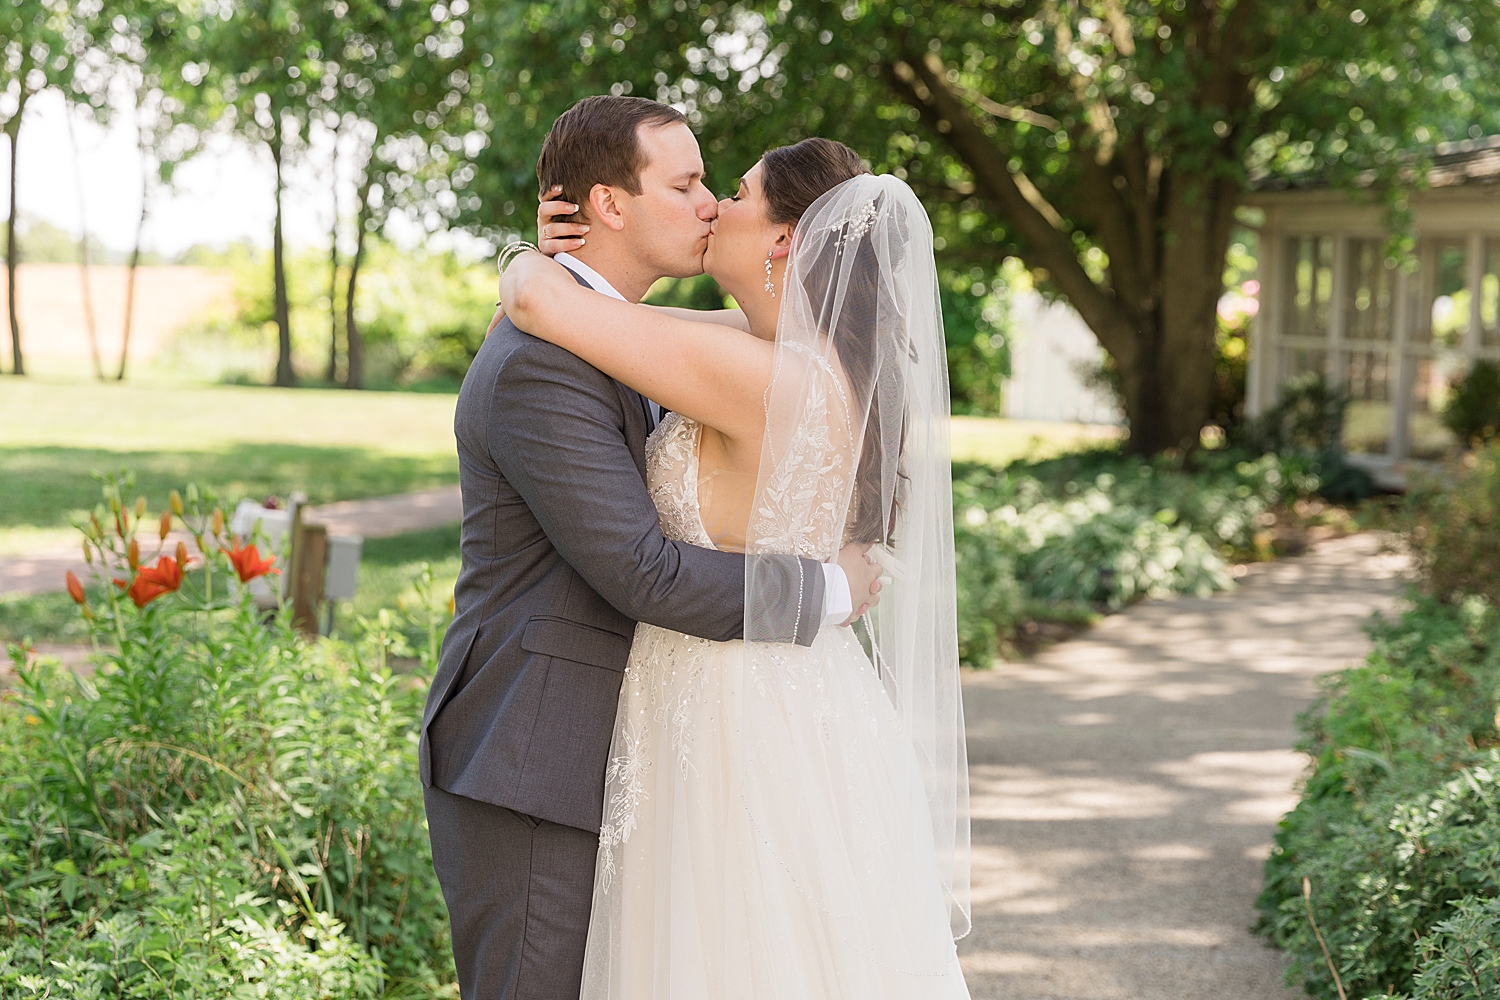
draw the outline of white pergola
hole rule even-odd
[[[1401,267],[1385,259],[1385,209],[1371,192],[1336,191],[1319,185],[1262,187],[1244,198],[1246,204],[1264,210],[1259,252],[1260,308],[1251,329],[1247,408],[1253,416],[1275,404],[1287,380],[1306,371],[1321,371],[1332,383],[1348,386],[1352,398],[1344,433],[1346,452],[1384,480],[1398,482],[1410,462],[1442,459],[1457,447],[1439,419],[1450,380],[1482,356],[1500,361],[1500,136],[1438,146],[1426,189],[1411,193],[1409,203],[1417,242],[1414,260]]]

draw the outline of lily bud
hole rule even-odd
[[[109,498],[109,504],[111,512],[118,514],[121,510],[121,504],[119,499],[116,495]]]
[[[175,489],[169,492],[169,507],[172,513],[180,517],[185,512],[181,495]]]
[[[84,589],[78,577],[70,570],[65,575],[67,591],[72,599],[79,605],[83,605],[86,599]]]
[[[135,506],[135,514],[138,519],[144,518],[147,508],[147,501],[143,495],[137,499]]]
[[[165,541],[170,533],[172,521],[172,513],[169,511],[164,511],[161,516],[160,525],[160,540]]]
[[[138,539],[132,537],[127,548],[127,556],[129,567],[133,571],[139,566],[139,546]]]
[[[213,532],[216,536],[223,532],[224,524],[224,515],[222,509],[215,507],[212,517],[212,528]]]
[[[189,483],[187,487],[187,503],[191,505],[196,503],[198,499],[198,491],[196,485],[193,483]]]
[[[188,561],[188,552],[185,542],[179,541],[176,547],[176,558],[179,568],[186,569]]]
[[[83,541],[83,553],[87,564],[92,565],[93,556],[92,549],[89,541],[86,537]]]
[[[95,512],[90,512],[89,516],[93,530],[93,537],[102,539],[104,532],[98,516]]]

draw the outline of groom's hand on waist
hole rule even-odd
[[[879,603],[882,584],[882,568],[867,555],[872,545],[861,543],[852,543],[841,549],[836,563],[846,576],[853,605],[853,612],[841,625],[850,625]]]

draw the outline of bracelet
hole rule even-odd
[[[512,258],[522,252],[529,251],[539,251],[539,247],[534,244],[523,241],[516,241],[507,245],[501,252],[497,260],[497,270],[502,274]]]

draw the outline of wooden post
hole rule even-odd
[[[302,523],[299,517],[296,523],[292,546],[291,569],[291,602],[294,625],[308,636],[319,635],[318,609],[324,588],[324,574],[327,556],[327,526]]]

